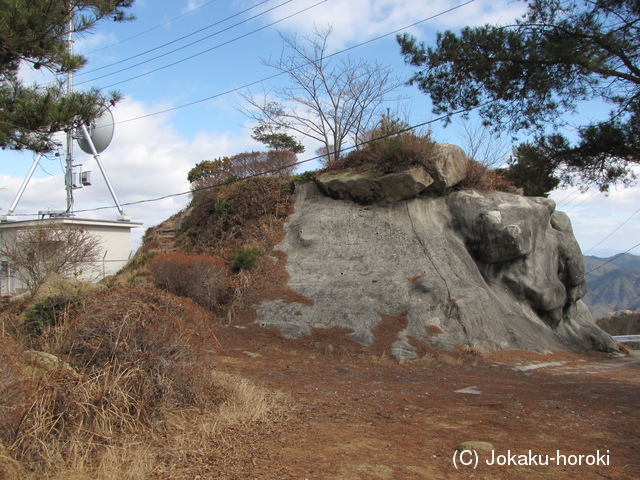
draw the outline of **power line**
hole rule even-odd
[[[311,9],[323,3],[325,3],[329,0],[322,0],[314,4],[299,11],[277,20],[264,26],[225,42],[200,52],[163,66],[154,69],[139,75],[105,86],[99,88],[105,89],[143,77],[164,69],[169,68],[202,55],[209,52],[232,43],[236,41],[247,37],[255,33],[259,32]],[[78,83],[80,84],[90,82],[88,81]],[[292,1],[293,0],[288,0],[285,3]]]
[[[144,31],[119,41],[112,44],[108,45],[102,47],[87,53],[87,55],[99,52],[104,50],[121,44],[144,35],[150,32],[168,24],[183,17],[191,14],[200,9],[213,3],[218,0],[211,0],[185,13],[163,23],[159,24]]]
[[[235,92],[278,77],[289,72],[279,72],[279,73],[268,76],[229,90],[173,107],[116,122],[116,124],[126,123],[166,113],[198,104]],[[325,58],[330,58],[339,55],[398,33],[439,17],[475,2],[477,0],[468,0],[468,1],[423,19],[397,29],[344,49],[325,56]]]
[[[640,208],[637,210],[608,235],[604,238],[598,243],[585,252],[585,255],[593,250],[600,245],[609,238],[627,223],[637,214],[640,212]]]
[[[234,178],[216,184],[187,191],[169,194],[149,199],[145,199],[126,203],[121,203],[121,207],[137,205],[156,202],[170,198],[178,197],[190,194],[194,192],[216,188],[228,185],[249,179],[277,172],[323,158],[325,156],[321,154],[310,158],[292,163],[287,165],[239,178]],[[397,132],[378,136],[378,137],[344,148],[345,152],[353,150],[372,142],[414,130],[443,120],[451,116],[470,112],[494,102],[490,101],[469,109],[461,110],[407,127]],[[116,208],[114,205],[81,210],[75,210],[74,213],[81,213],[92,212]]]
[[[599,193],[599,191],[596,191],[590,195],[589,196],[565,211],[565,213],[566,213],[574,209],[591,198]]]
[[[122,69],[105,74],[86,81],[76,83],[76,85],[85,84],[132,69],[189,47],[250,21],[289,3],[294,0],[288,0],[278,5],[221,30],[215,32],[202,38],[172,50]],[[254,6],[237,13],[179,38],[130,57],[121,60],[98,68],[78,73],[76,77],[101,70],[129,61],[178,42],[189,37],[227,21],[271,0],[266,0]]]
[[[168,108],[147,114],[115,122],[116,125],[135,121],[181,109],[218,98],[278,77],[289,72],[280,72],[225,91],[176,106]],[[438,13],[397,29],[344,49],[325,56],[325,58],[329,58],[334,57],[363,46],[398,33],[439,17],[475,2],[477,0],[468,0],[468,1],[447,9]],[[8,123],[1,120],[0,123]],[[329,0],[324,0],[320,4]],[[281,19],[277,22],[285,20]],[[314,6],[308,8],[313,8]]]
[[[381,39],[418,25],[438,17],[474,2],[476,0],[468,0],[468,1],[411,24],[344,49],[328,55],[325,58],[333,57]],[[185,104],[171,108],[118,122],[116,123],[125,123],[183,108],[234,92],[239,89],[248,87],[277,77],[288,72],[280,72],[278,73],[255,81],[238,88],[233,89]],[[157,197],[157,198],[122,204],[122,206],[128,206],[143,203],[159,201],[167,198],[185,195],[191,193],[190,191]],[[453,115],[463,113],[463,111],[458,111],[408,128],[402,131],[407,131],[439,121]],[[322,158],[322,154],[284,167],[285,168],[298,165]],[[328,0],[324,0],[314,5],[269,25],[267,27],[296,15],[327,1]],[[78,213],[83,212],[88,212],[114,208],[110,206],[77,211]],[[345,151],[359,147],[356,144],[355,146],[346,148]],[[34,214],[24,214],[29,216]],[[271,172],[263,172],[263,174]]]
[[[626,254],[638,247],[640,247],[640,243],[638,243],[626,251],[616,255],[608,260],[608,261],[601,264],[596,267],[585,273],[585,276],[612,262],[621,256]]]
[[[566,202],[568,203],[570,202],[569,199],[577,194],[584,193],[579,190],[580,189],[575,189],[574,191],[567,195],[557,202],[556,206],[559,207],[564,203]]]

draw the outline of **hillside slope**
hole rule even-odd
[[[590,256],[585,256],[586,279],[588,287],[588,294],[583,298],[595,319],[607,316],[614,312],[618,312],[628,310],[633,311],[640,310],[640,256],[628,254],[606,258],[601,258]]]

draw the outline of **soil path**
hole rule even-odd
[[[250,432],[238,433],[238,441],[217,463],[201,470],[200,478],[235,479],[321,479],[325,480],[422,479],[640,479],[640,355],[622,357],[596,353],[578,355],[559,352],[544,355],[515,351],[480,355],[472,350],[460,355],[442,353],[429,355],[424,359],[400,363],[382,354],[355,352],[341,344],[342,334],[307,337],[293,342],[274,333],[260,328],[231,326],[219,328],[218,370],[237,373],[267,387],[288,393],[291,403],[284,420],[257,426]],[[491,442],[495,452],[457,454],[454,462],[455,449],[465,441]],[[506,465],[488,465],[493,459]]]

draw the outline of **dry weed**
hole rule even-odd
[[[469,160],[466,177],[457,188],[468,189],[473,189],[482,192],[486,192],[499,191],[511,193],[516,193],[517,189],[510,182],[495,171],[480,163],[474,160]]]
[[[278,417],[286,402],[284,397],[242,379],[214,372],[213,353],[215,346],[211,315],[190,301],[151,289],[124,289],[101,292],[84,301],[74,314],[46,331],[41,346],[46,347],[59,359],[42,368],[21,352],[20,346],[12,339],[0,337],[0,477],[11,480],[60,479],[144,479],[163,469],[183,469],[195,451],[212,460],[230,441],[225,431],[231,425],[248,429],[253,422],[267,422]],[[47,358],[57,358],[47,353]]]
[[[20,480],[25,478],[25,470],[20,463],[13,458],[2,444],[0,442],[0,478],[7,480]]]
[[[476,357],[483,358],[487,357],[490,353],[487,349],[480,347],[475,347],[467,345],[457,345],[454,349],[455,352],[463,355],[467,355]]]
[[[264,421],[275,415],[279,415],[288,401],[287,396],[280,392],[274,392],[235,375],[229,375],[218,373],[216,376],[218,384],[222,386],[228,393],[226,400],[218,406],[218,417],[228,425],[242,425],[259,421]]]
[[[439,366],[443,365],[448,366],[456,366],[462,364],[462,359],[457,355],[445,352],[428,352],[423,356],[414,360],[408,361],[412,364],[416,363],[425,365],[434,366]]]
[[[433,156],[435,144],[429,133],[418,135],[411,133],[403,133],[372,141],[360,149],[352,151],[344,157],[326,166],[325,171],[341,171],[345,170],[369,168],[381,173],[398,172],[416,166],[428,166]]]

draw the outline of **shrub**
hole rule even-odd
[[[47,469],[58,463],[76,464],[99,459],[105,450],[119,444],[124,435],[134,435],[138,440],[148,432],[162,431],[171,427],[170,421],[179,409],[194,411],[214,407],[225,399],[226,391],[211,374],[211,350],[215,345],[210,314],[190,300],[178,298],[154,289],[120,289],[103,291],[84,300],[83,307],[67,319],[63,328],[53,330],[47,356],[61,360],[44,369],[27,360],[8,339],[0,336],[0,384],[11,390],[0,389],[0,446],[9,445],[14,458],[30,468]],[[52,478],[42,473],[32,478]]]
[[[352,151],[341,159],[330,164],[324,171],[337,171],[361,167],[371,168],[381,173],[388,173],[401,171],[416,166],[427,166],[433,154],[435,144],[429,133],[422,135],[418,135],[411,133],[402,133],[400,134],[374,140],[361,149]]]
[[[307,171],[302,173],[295,175],[291,178],[292,183],[302,183],[312,181],[314,181],[317,175],[317,171]]]
[[[194,192],[188,215],[181,224],[179,241],[182,249],[195,253],[212,253],[228,260],[244,245],[251,245],[259,247],[275,244],[281,232],[280,226],[281,220],[287,217],[292,209],[292,183],[287,179],[271,177],[258,177],[215,188],[205,189]]]
[[[247,270],[252,268],[255,264],[259,256],[259,252],[257,248],[250,248],[246,249],[241,249],[237,251],[233,259],[232,263],[232,267],[237,270],[245,269]]]
[[[510,181],[503,177],[495,170],[491,169],[477,161],[473,160],[469,160],[466,178],[461,183],[457,188],[466,189],[473,189],[482,192],[501,191],[511,193],[515,193],[517,190]]]
[[[70,296],[59,294],[52,296],[46,297],[37,301],[30,309],[26,311],[25,323],[31,332],[39,335],[48,327],[52,327],[59,323],[61,319],[68,313],[69,308],[71,308],[76,304],[77,300],[74,296]]]
[[[102,250],[100,237],[74,225],[65,225],[47,221],[38,223],[34,226],[20,230],[16,236],[8,241],[4,241],[0,247],[0,256],[11,265],[15,276],[19,278],[33,296],[45,282],[56,275],[65,276],[77,276],[86,267],[91,273],[95,268],[95,263],[99,260]]]
[[[597,320],[597,325],[611,335],[635,335],[640,334],[640,312],[623,312],[609,317],[605,317]]]
[[[190,298],[205,308],[211,308],[222,293],[227,283],[228,269],[225,262],[221,258],[202,255],[193,255],[177,252],[171,252],[156,256],[148,262],[148,268],[155,286],[177,295]]]

